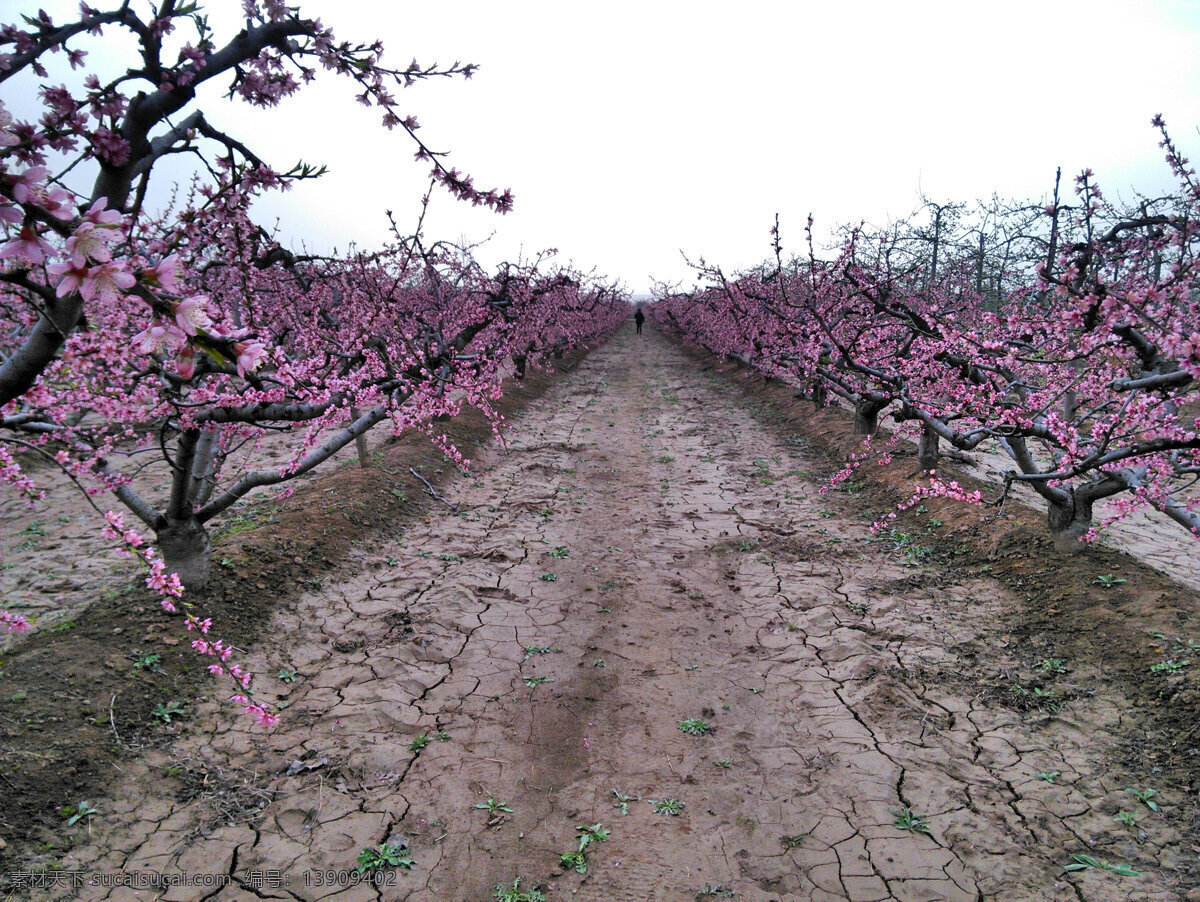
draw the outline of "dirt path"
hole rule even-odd
[[[1105,755],[1130,704],[1084,664],[1061,677],[1069,705],[1003,705],[970,678],[980,654],[1028,671],[1039,650],[1003,648],[1003,617],[1020,603],[989,577],[914,563],[870,536],[847,496],[821,497],[804,448],[763,430],[724,384],[658,337],[624,334],[590,355],[525,417],[509,452],[482,461],[446,495],[458,508],[412,526],[401,545],[361,550],[360,576],[305,595],[252,663],[263,674],[295,672],[295,682],[261,680],[290,703],[281,726],[265,735],[235,723],[154,751],[118,787],[64,866],[96,875],[135,871],[234,875],[226,889],[174,886],[166,899],[490,900],[497,884],[540,887],[547,900],[1046,900],[1171,899],[1184,851],[1168,823],[1136,800]],[[412,869],[383,871],[387,886],[352,885],[359,851],[389,840],[410,846]],[[612,835],[587,847],[587,876],[558,869],[559,855],[577,849],[577,826],[599,823]],[[1077,852],[1143,872],[1134,879],[1097,868],[1068,875],[1061,869]],[[86,887],[82,898],[147,899],[154,893]],[[680,724],[694,718],[713,729],[690,736]],[[1113,818],[1127,808],[1140,822],[1127,828]]]

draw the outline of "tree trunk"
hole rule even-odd
[[[817,410],[822,410],[827,406],[828,400],[828,393],[826,385],[821,380],[813,380],[811,394],[811,398]]]
[[[1080,539],[1091,529],[1093,517],[1093,502],[1080,496],[1077,491],[1071,491],[1068,504],[1047,503],[1047,521],[1056,550],[1073,554],[1083,553],[1088,545]]]
[[[878,427],[878,415],[887,404],[874,400],[865,399],[856,401],[854,415],[854,430],[856,434],[865,435],[874,435]]]
[[[203,525],[194,519],[168,522],[165,527],[156,531],[156,544],[165,564],[168,573],[177,573],[185,588],[191,590],[202,588],[208,582],[211,561],[209,536]]]
[[[936,470],[939,457],[939,436],[928,425],[924,424],[918,447],[918,461],[920,469],[925,472]]]
[[[368,448],[364,433],[355,437],[355,445],[360,467],[366,469],[371,466]],[[362,412],[357,408],[351,407],[351,423],[357,420]]]

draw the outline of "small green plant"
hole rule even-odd
[[[713,761],[714,765],[718,768],[727,770],[732,768],[732,759],[720,759]]]
[[[374,847],[369,846],[363,848],[357,857],[357,866],[356,871],[359,875],[370,873],[380,872],[389,867],[395,867],[410,869],[416,864],[405,847],[387,843]]]
[[[528,890],[521,890],[522,878],[516,877],[510,888],[502,884],[496,884],[493,897],[496,902],[545,902],[545,898],[536,885]]]
[[[1125,810],[1121,810],[1113,817],[1126,827],[1133,827],[1137,825],[1137,816],[1135,812]]]
[[[538,675],[524,678],[525,685],[530,688],[534,688],[544,683],[555,681],[552,677]]]
[[[786,849],[794,849],[800,847],[807,838],[811,835],[810,831],[792,835],[785,835],[781,837],[781,842]]]
[[[1167,659],[1151,666],[1149,671],[1157,673],[1174,673],[1190,665],[1190,661],[1187,659],[1177,661],[1174,659]]]
[[[582,851],[572,851],[574,852],[563,853],[560,857],[560,865],[565,869],[572,869],[577,873],[582,875],[588,873],[588,866],[586,856]]]
[[[733,890],[720,883],[716,884],[711,884],[706,882],[702,888],[696,891],[695,896],[697,900],[705,898],[733,898],[734,894]]]
[[[889,813],[894,815],[894,826],[900,829],[916,832],[931,833],[925,818],[916,814],[907,806],[899,809],[888,809]]]
[[[553,582],[558,580],[557,574],[553,572],[544,572],[539,577],[540,580],[549,582]]]
[[[602,658],[598,658],[593,661],[592,664],[593,667],[602,668],[606,668],[606,661]]]
[[[623,817],[627,816],[629,812],[628,802],[641,800],[640,796],[625,794],[614,788],[612,792],[617,801],[613,803],[613,807],[619,809]]]
[[[607,842],[611,834],[611,830],[606,828],[600,823],[589,825],[579,825],[575,828],[578,834],[578,848],[581,853],[590,845],[597,842]]]
[[[439,731],[434,734],[433,738],[437,741],[442,742],[449,741],[451,737],[449,733],[445,731]]]
[[[524,648],[526,660],[536,655],[544,655],[550,653],[551,649],[550,646],[526,645]]]
[[[1119,876],[1128,876],[1132,877],[1141,876],[1139,872],[1127,865],[1108,862],[1086,854],[1072,854],[1072,863],[1064,866],[1063,870],[1069,872],[1094,869],[1101,869]]]
[[[1130,787],[1126,791],[1144,804],[1153,812],[1156,812],[1160,809],[1158,803],[1152,800],[1154,796],[1158,795],[1157,791],[1151,788],[1141,789]]]
[[[492,816],[502,813],[513,813],[514,809],[505,803],[497,800],[493,797],[489,797],[486,801],[474,805],[474,809],[485,810]]]
[[[665,798],[661,800],[656,800],[652,799],[648,800],[656,814],[664,814],[670,816],[677,816],[681,813],[685,806],[683,802],[673,798]]]
[[[1037,772],[1032,775],[1036,778],[1041,779],[1050,784],[1055,784],[1056,780],[1060,775],[1060,771],[1051,771],[1047,772]]]
[[[183,709],[178,701],[171,701],[167,703],[159,703],[152,712],[152,716],[160,720],[165,723],[171,723],[173,717],[179,716],[183,713]]]
[[[138,670],[147,670],[153,672],[161,672],[161,669],[157,666],[161,658],[161,654],[155,653],[141,655],[134,662],[134,668]]]
[[[423,749],[432,741],[428,735],[422,734],[411,740],[407,747],[411,751],[417,752]]]
[[[1096,576],[1094,583],[1101,585],[1107,588],[1111,588],[1127,582],[1125,578],[1116,577],[1109,573]]]
[[[611,613],[610,609],[602,605],[597,605],[597,613]]]
[[[450,553],[443,553],[438,555],[439,559],[445,562],[458,562],[462,559],[458,555]]]
[[[281,681],[290,684],[296,682],[298,675],[297,671],[282,668],[278,671],[277,678]]]
[[[66,824],[68,827],[73,826],[82,819],[99,813],[98,809],[92,806],[90,801],[81,801],[74,807],[68,806],[60,811],[66,818]]]
[[[1062,674],[1067,672],[1066,660],[1057,658],[1046,658],[1038,662],[1035,666],[1044,673]]]
[[[757,547],[758,543],[758,540],[752,539],[749,539],[740,541],[737,547],[739,551],[750,551]]]
[[[586,874],[588,869],[586,850],[593,842],[607,842],[612,832],[598,823],[590,825],[580,825],[576,827],[578,834],[578,846],[577,850],[560,855],[560,863],[565,868],[573,868],[578,874]]]
[[[684,720],[679,721],[679,729],[683,732],[689,735],[698,736],[704,735],[710,732],[714,729],[710,724],[699,718],[689,718]]]
[[[856,614],[863,615],[866,613],[867,609],[866,603],[860,602],[846,601],[845,605],[847,609]]]
[[[559,559],[564,559],[569,557],[569,551],[568,547],[559,545],[550,550],[549,555],[554,558]]]

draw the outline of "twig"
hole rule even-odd
[[[447,505],[453,511],[458,512],[458,506],[448,501],[439,495],[434,489],[430,482],[417,472],[414,468],[410,467],[409,472],[421,482],[424,484],[426,493],[431,497]]]
[[[124,745],[120,738],[115,724],[114,709],[117,694],[113,694],[110,704],[110,724],[118,746],[123,747]]]

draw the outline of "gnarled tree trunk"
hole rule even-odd
[[[1093,501],[1078,491],[1070,491],[1068,503],[1062,504],[1050,501],[1047,506],[1047,521],[1055,547],[1059,551],[1076,554],[1081,553],[1087,548],[1087,544],[1079,540],[1091,529],[1093,518]]]
[[[928,425],[924,425],[918,446],[918,461],[920,469],[924,472],[936,470],[939,457],[939,436]]]
[[[167,572],[177,573],[185,588],[191,591],[203,587],[209,578],[211,561],[209,535],[203,525],[196,519],[167,521],[166,525],[156,530],[156,544],[162,556]]]
[[[878,428],[878,414],[887,406],[887,402],[866,398],[856,402],[854,412],[854,430],[856,434],[865,435],[874,435]]]

